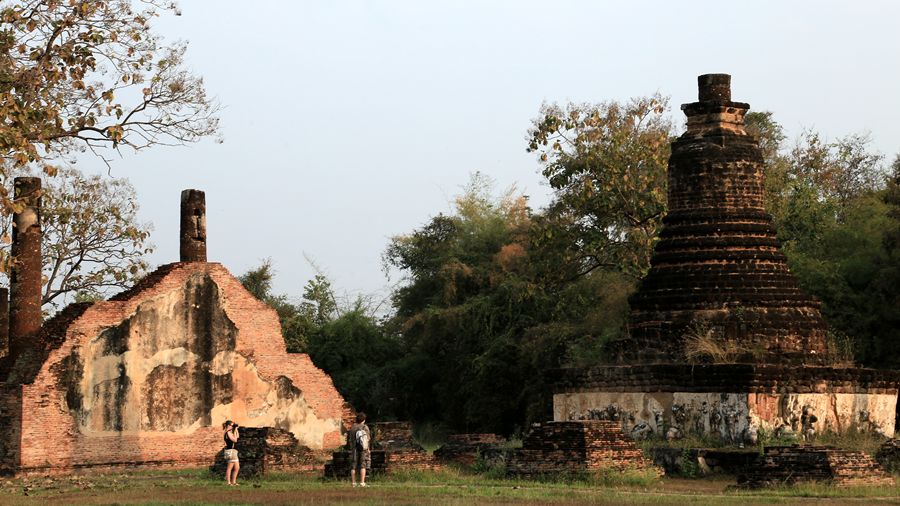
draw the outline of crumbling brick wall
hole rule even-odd
[[[440,463],[452,463],[464,466],[471,466],[475,464],[479,457],[484,455],[487,452],[496,450],[507,441],[496,434],[459,434],[447,436],[449,441],[434,451],[434,456]]]
[[[301,445],[291,433],[285,430],[269,427],[240,427],[240,437],[236,445],[239,455],[241,477],[251,477],[260,476],[272,471],[312,471],[320,465],[323,455]],[[223,474],[226,468],[223,451],[216,453],[216,460],[211,469],[214,473]]]
[[[441,468],[441,464],[421,446],[413,440],[412,431],[412,426],[410,422],[383,422],[371,424],[372,438],[371,462],[373,474],[377,474],[402,470],[435,470]],[[324,473],[326,477],[341,478],[350,477],[351,455],[348,448],[333,453],[331,462],[326,463]]]
[[[9,387],[22,386],[20,436],[4,444],[4,449],[19,446],[17,468],[22,471],[67,469],[89,466],[128,465],[160,465],[183,466],[207,465],[222,445],[221,423],[228,418],[244,425],[275,426],[292,432],[301,443],[313,449],[329,449],[342,445],[341,426],[346,414],[345,403],[328,376],[311,362],[307,354],[287,354],[276,312],[249,293],[223,266],[213,263],[192,262],[166,265],[133,288],[108,301],[73,306],[45,325],[35,344],[13,364],[4,365],[0,375]]]
[[[840,486],[888,486],[894,484],[894,479],[883,470],[873,458],[861,451],[844,450],[821,446],[795,446],[766,447],[763,453],[738,480],[740,485],[749,488],[756,488],[786,485],[802,482],[822,482]]]
[[[633,440],[627,437],[616,422],[602,421],[566,421],[562,422],[546,422],[533,425],[530,431],[523,441],[523,447],[512,452],[507,464],[507,471],[510,475],[530,478],[561,473],[588,473],[604,471],[649,470],[661,475],[661,470],[655,467]]]

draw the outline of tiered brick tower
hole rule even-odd
[[[699,101],[681,106],[687,117],[687,131],[673,143],[668,172],[668,211],[651,262],[651,269],[631,301],[630,338],[620,350],[629,363],[681,360],[684,356],[683,337],[693,327],[707,329],[716,337],[734,341],[756,360],[766,362],[823,363],[827,356],[825,329],[818,302],[802,292],[788,269],[769,214],[765,211],[763,161],[757,139],[744,131],[744,116],[750,105],[731,101],[730,76],[723,73],[699,76]]]
[[[765,212],[763,162],[757,139],[744,130],[744,117],[750,105],[731,101],[730,76],[721,73],[699,76],[699,101],[681,106],[687,117],[687,131],[673,143],[669,164],[668,211],[651,263],[651,269],[632,299],[628,336],[614,345],[619,364],[555,371],[554,420],[614,419],[635,435],[692,433],[717,436],[732,443],[753,441],[759,428],[797,434],[826,431],[868,430],[893,435],[900,372],[836,366],[828,348],[825,325],[817,301],[802,292],[788,269],[769,215]],[[699,336],[730,352],[688,360],[689,343],[700,341]]]

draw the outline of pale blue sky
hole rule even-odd
[[[621,100],[658,91],[670,96],[676,120],[683,121],[678,105],[696,99],[696,76],[705,73],[731,73],[734,100],[749,102],[753,110],[772,110],[791,136],[810,126],[831,137],[870,130],[876,147],[891,159],[900,149],[900,27],[900,8],[896,2],[758,1],[753,2],[671,1],[602,2],[598,1],[269,1],[181,0],[182,16],[161,19],[156,26],[167,38],[189,40],[188,61],[224,106],[220,119],[225,143],[204,142],[185,148],[160,148],[114,161],[113,176],[130,178],[139,193],[142,219],[154,222],[155,265],[177,260],[178,201],[182,188],[199,188],[208,194],[209,258],[240,274],[270,256],[277,269],[276,291],[298,296],[314,272],[303,256],[310,256],[342,292],[383,292],[387,282],[379,260],[391,236],[409,232],[450,207],[450,201],[474,170],[491,175],[502,188],[516,182],[537,209],[549,200],[535,158],[526,152],[526,132],[542,102]]]

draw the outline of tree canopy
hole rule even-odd
[[[145,274],[148,266],[143,256],[153,251],[148,239],[151,228],[149,224],[139,222],[137,217],[138,203],[135,191],[127,179],[114,179],[97,176],[85,176],[76,170],[65,168],[52,178],[48,178],[42,189],[42,258],[44,283],[42,304],[56,307],[75,298],[86,300],[101,298],[114,290],[128,287]],[[9,261],[9,234],[12,224],[10,215],[0,216],[0,226],[6,232],[0,245],[0,264]],[[23,175],[28,173],[14,170],[12,175]],[[11,192],[12,180],[8,178],[7,183]]]
[[[0,175],[6,176],[13,167],[35,166],[52,175],[58,169],[61,159],[76,152],[89,151],[108,163],[108,150],[126,147],[138,150],[155,145],[193,142],[217,132],[217,103],[207,96],[202,80],[185,69],[183,59],[186,46],[182,43],[166,44],[152,30],[152,21],[165,12],[178,12],[174,2],[161,0],[20,0],[0,2],[0,158]],[[5,187],[0,187],[0,206],[7,211],[15,208]]]
[[[383,419],[396,418],[435,423],[450,430],[514,432],[530,422],[548,418],[552,400],[547,371],[557,367],[595,365],[610,360],[605,344],[624,335],[629,298],[646,269],[666,205],[666,175],[669,144],[674,134],[665,99],[657,95],[620,103],[545,105],[529,131],[528,150],[538,155],[543,173],[554,192],[549,206],[535,211],[515,188],[498,193],[490,178],[477,172],[455,201],[453,211],[435,215],[422,226],[391,239],[383,256],[385,265],[403,276],[392,295],[393,312],[385,319],[357,307],[332,308],[331,285],[314,278],[303,293],[311,302],[293,305],[307,318],[306,350],[331,376],[350,402]],[[900,355],[894,350],[900,324],[900,157],[888,168],[865,135],[853,134],[830,141],[810,129],[790,143],[771,112],[754,112],[747,115],[748,130],[759,137],[765,162],[767,201],[791,268],[805,289],[822,300],[824,314],[832,329],[831,338],[863,365],[900,366]]]

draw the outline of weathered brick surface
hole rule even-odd
[[[206,225],[206,213],[205,192],[198,190],[188,189],[181,192],[180,245],[180,262],[207,262]]]
[[[875,456],[876,461],[888,472],[893,472],[900,471],[900,440],[892,438],[885,441],[879,448]]]
[[[166,265],[133,288],[108,301],[70,306],[46,324],[31,349],[13,361],[0,362],[0,378],[3,395],[0,416],[12,419],[3,432],[3,462],[21,471],[55,471],[83,467],[129,465],[206,466],[223,445],[220,425],[227,417],[245,425],[253,422],[247,403],[279,410],[281,393],[273,405],[264,398],[253,398],[253,389],[259,382],[309,405],[307,420],[292,420],[293,425],[316,422],[319,431],[325,430],[320,440],[310,443],[313,447],[334,448],[342,444],[340,424],[351,412],[328,376],[313,364],[306,354],[287,354],[276,312],[247,292],[223,266],[215,263],[192,262]],[[235,357],[248,364],[239,376],[236,370],[224,384],[195,385],[201,396],[220,395],[226,398],[210,400],[213,410],[199,414],[198,423],[165,430],[146,430],[148,420],[120,421],[112,411],[142,409],[148,395],[155,395],[164,421],[168,424],[179,407],[166,400],[171,396],[194,402],[177,390],[145,393],[141,399],[126,399],[112,406],[107,402],[91,411],[92,420],[79,419],[85,400],[77,398],[72,387],[90,379],[73,358],[89,355],[98,335],[121,327],[122,323],[138,313],[143,304],[183,290],[198,279],[209,280],[217,292],[217,302],[233,329],[233,349],[220,356]],[[187,320],[203,327],[203,316],[188,308]],[[107,346],[116,346],[116,336],[106,338]],[[98,428],[95,418],[111,426]],[[15,400],[16,392],[21,392],[21,402]],[[175,369],[156,367],[164,373]],[[302,441],[308,434],[294,434]],[[16,421],[15,410],[23,413]],[[126,423],[138,424],[130,429]]]
[[[9,348],[9,310],[8,289],[4,288],[0,288],[0,361],[7,355]]]
[[[536,423],[523,441],[523,447],[512,452],[507,463],[507,473],[513,476],[528,477],[539,477],[547,474],[594,472],[606,470],[621,471],[635,469],[649,469],[661,473],[634,442],[623,433],[618,423],[609,421],[564,421]]]
[[[900,383],[900,371],[818,366],[792,366],[776,364],[654,364],[627,366],[601,366],[590,368],[571,368],[551,370],[548,374],[556,393],[588,391],[653,392],[736,392],[759,393],[822,393],[897,394]]]
[[[740,485],[750,488],[757,488],[805,482],[824,482],[839,486],[858,486],[862,485],[887,486],[894,484],[894,479],[885,472],[876,461],[864,452],[838,449],[824,446],[801,446],[795,445],[783,447],[766,447],[763,453],[738,480]]]
[[[410,422],[383,422],[371,424],[372,439],[371,461],[373,474],[378,474],[401,470],[435,470],[440,468],[441,464],[430,454],[413,440],[412,433],[412,426]],[[326,463],[324,469],[324,476],[334,478],[345,478],[350,476],[351,458],[350,452],[345,449],[333,453],[331,462]]]
[[[450,435],[447,442],[439,448],[434,451],[433,455],[440,463],[453,463],[458,465],[469,466],[474,465],[478,458],[488,452],[496,450],[502,445],[506,443],[505,439],[495,434],[459,434],[455,435]]]
[[[14,183],[16,203],[23,206],[22,210],[14,214],[12,232],[12,239],[10,265],[10,302],[9,325],[11,354],[16,354],[30,346],[33,334],[40,329],[42,320],[41,304],[42,300],[41,222],[41,179],[37,177],[16,177]]]
[[[321,452],[315,452],[300,444],[292,433],[285,430],[269,427],[254,428],[250,427],[240,427],[240,437],[236,445],[238,451],[241,469],[240,473],[241,477],[249,477],[260,476],[272,471],[308,472],[318,469],[323,460]],[[223,475],[227,464],[223,456],[225,452],[221,451],[216,454],[216,459],[211,471]]]

